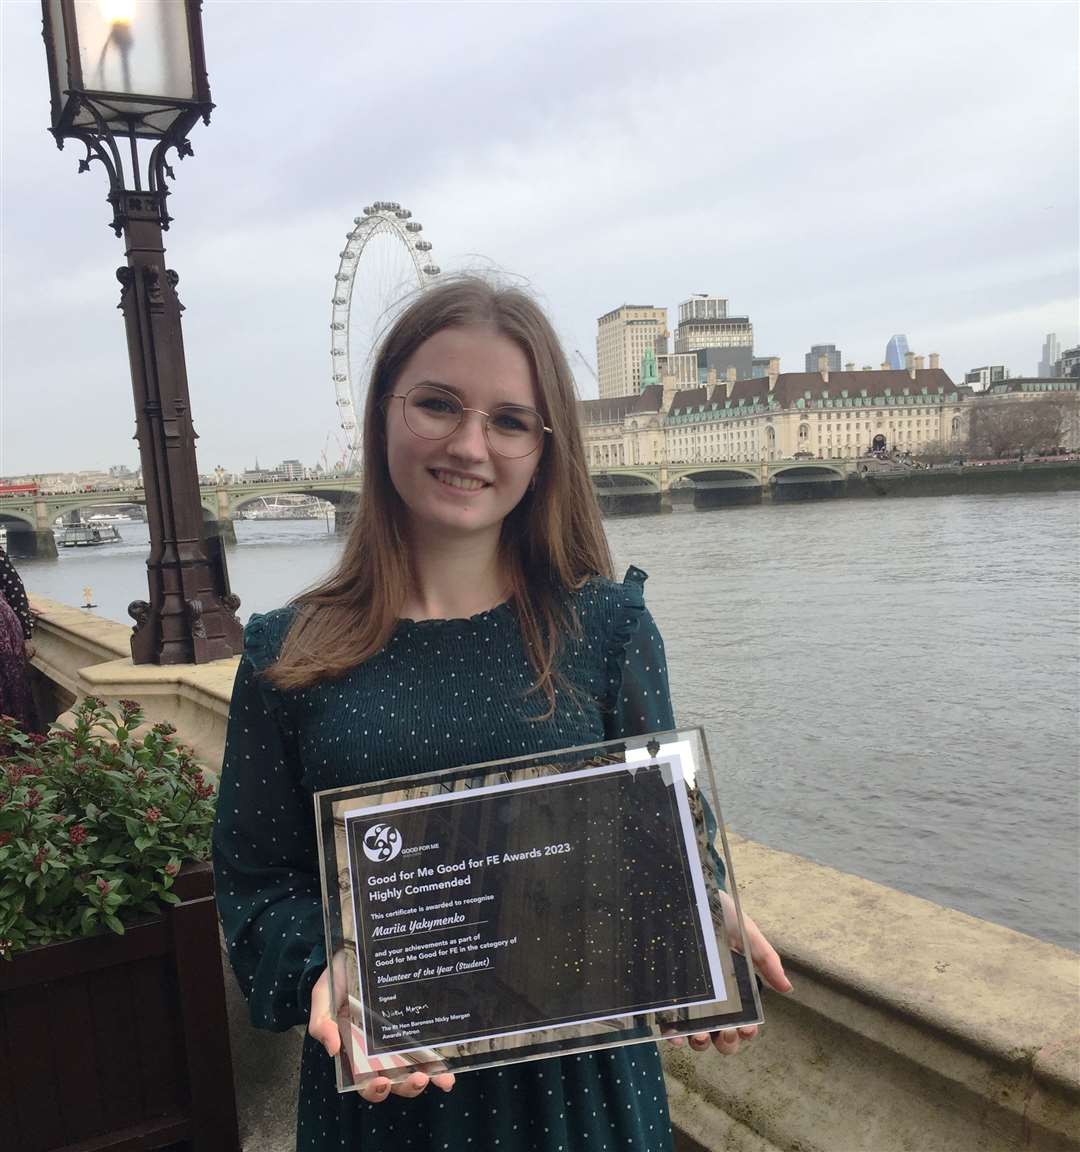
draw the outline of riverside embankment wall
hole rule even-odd
[[[854,471],[845,478],[828,479],[821,477],[798,481],[780,478],[774,483],[741,487],[707,487],[677,490],[670,495],[671,504],[691,504],[698,509],[733,507],[766,502],[785,503],[829,499],[862,499],[1027,493],[1057,491],[1080,491],[1080,461],[1048,463],[1035,462],[981,466],[973,465],[897,471]]]
[[[783,956],[795,988],[792,996],[765,995],[766,1023],[759,1037],[734,1058],[667,1048],[665,1055],[672,1114],[681,1149],[748,1152],[1057,1152],[1080,1148],[1080,956],[1073,952],[735,836],[731,846],[742,900]],[[170,719],[208,767],[219,768],[235,659],[196,668],[133,668],[127,655],[127,627],[33,596],[40,623],[35,639],[37,676],[57,686],[51,698],[63,704],[85,693],[142,700],[151,720]],[[280,1036],[251,1029],[238,989],[229,981],[234,1061],[245,1149],[254,1152],[291,1151],[300,1035]]]

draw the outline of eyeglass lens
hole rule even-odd
[[[434,386],[418,385],[410,389],[404,398],[404,418],[409,429],[418,436],[429,439],[442,439],[451,435],[461,424],[464,414],[464,408],[460,400],[452,393]],[[539,414],[532,409],[513,405],[502,405],[492,410],[485,420],[485,434],[492,450],[503,456],[514,458],[527,455],[535,449],[543,434],[543,423]]]

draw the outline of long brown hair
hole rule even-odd
[[[532,370],[545,422],[552,430],[532,487],[503,522],[499,553],[511,587],[513,605],[536,676],[532,691],[545,694],[548,716],[554,710],[558,654],[562,635],[578,623],[567,607],[567,592],[581,587],[591,576],[612,576],[611,558],[586,465],[570,368],[557,337],[542,309],[526,292],[514,287],[499,287],[472,275],[449,278],[415,296],[389,329],[375,359],[365,405],[360,495],[343,554],[335,570],[322,582],[293,600],[298,610],[279,657],[267,674],[271,682],[282,689],[298,689],[341,676],[382,649],[395,629],[411,575],[409,542],[402,533],[406,510],[391,481],[387,461],[383,402],[411,355],[432,335],[447,328],[486,327],[508,338],[524,351]]]

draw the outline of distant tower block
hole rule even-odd
[[[892,370],[899,370],[904,368],[906,364],[906,357],[909,351],[908,341],[904,334],[896,334],[888,342],[885,354],[885,362]]]

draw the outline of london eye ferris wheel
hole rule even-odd
[[[362,414],[371,363],[381,334],[393,307],[411,292],[426,286],[441,273],[431,254],[432,244],[422,237],[422,224],[411,219],[412,213],[395,201],[376,201],[355,218],[335,276],[331,321],[331,369],[348,470],[355,468],[361,448]]]

